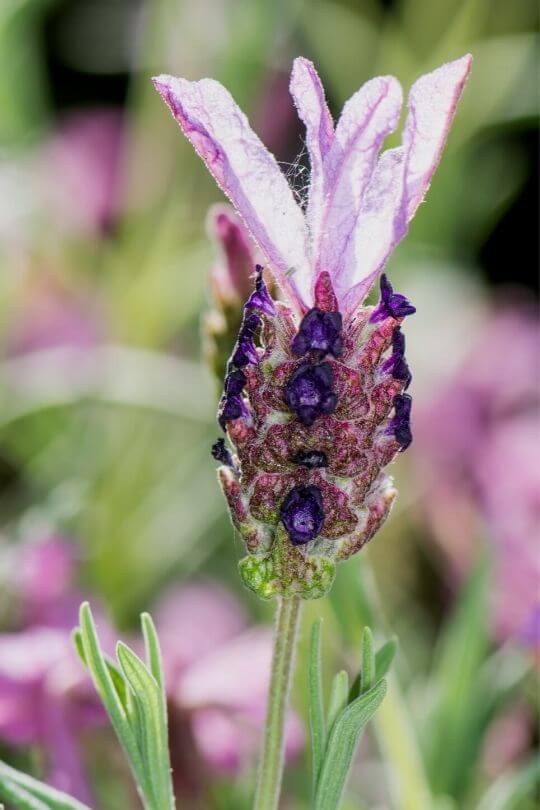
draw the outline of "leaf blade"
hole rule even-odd
[[[174,808],[174,804],[169,756],[167,726],[166,717],[163,713],[163,692],[155,678],[142,661],[127,645],[119,642],[117,646],[117,654],[122,670],[136,697],[141,711],[141,725],[144,732],[144,740],[148,771],[148,777],[158,809]]]
[[[44,806],[46,810],[91,810],[87,806],[78,800],[56,789],[51,787],[28,775],[13,768],[0,760],[0,796],[10,801],[27,802],[20,805],[27,810],[41,810]]]
[[[381,703],[386,693],[386,683],[383,679],[371,689],[348,705],[336,720],[328,740],[325,758],[322,766],[316,794],[315,810],[336,810],[339,806],[356,748],[363,730]]]

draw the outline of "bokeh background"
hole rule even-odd
[[[369,621],[380,641],[396,633],[401,645],[390,695],[363,744],[346,799],[348,808],[528,809],[533,807],[540,607],[539,351],[537,313],[537,4],[531,0],[335,0],[2,0],[0,15],[0,757],[77,793],[97,808],[116,810],[137,806],[121,757],[69,645],[79,600],[90,597],[106,639],[121,634],[136,644],[139,611],[152,610],[160,629],[166,662],[176,785],[182,808],[248,808],[264,702],[271,608],[241,589],[235,569],[242,549],[228,522],[209,451],[214,440],[217,387],[203,359],[201,322],[211,306],[210,273],[226,259],[208,232],[208,208],[222,197],[151,87],[149,77],[162,71],[194,79],[211,75],[226,84],[298,189],[306,183],[302,133],[286,88],[292,59],[301,54],[316,62],[336,116],[347,97],[373,74],[395,73],[406,88],[421,74],[470,50],[476,61],[440,167],[407,239],[388,264],[393,283],[418,306],[406,329],[413,378],[413,447],[393,465],[401,496],[391,517],[370,548],[341,568],[332,595],[306,607],[289,730],[289,763],[283,808],[308,808],[310,755],[303,743],[306,714],[306,648],[310,622],[325,616],[324,660],[328,675],[340,668],[357,669],[361,628]]]

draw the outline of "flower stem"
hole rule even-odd
[[[272,664],[262,756],[259,767],[253,810],[276,810],[279,802],[284,761],[284,730],[286,709],[288,702],[301,605],[299,597],[295,597],[288,599],[280,599],[277,608],[274,635]]]

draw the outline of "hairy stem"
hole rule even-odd
[[[253,808],[257,810],[276,810],[279,802],[284,760],[284,733],[285,717],[290,689],[300,612],[300,598],[294,597],[290,599],[282,599],[278,602],[274,635],[271,677],[268,699],[266,721],[262,755],[259,767],[257,784]]]

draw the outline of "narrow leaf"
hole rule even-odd
[[[349,682],[348,673],[344,669],[335,675],[332,683],[327,718],[327,731],[330,733],[336,719],[344,709],[348,702]]]
[[[0,761],[0,797],[15,803],[23,810],[66,810],[91,810],[87,806],[76,799],[31,777],[15,769]]]
[[[375,656],[375,682],[377,682],[386,676],[388,673],[395,657],[398,647],[397,637],[394,636],[385,643],[377,652]]]
[[[149,669],[156,681],[160,690],[163,692],[164,688],[161,654],[159,643],[155,626],[151,617],[148,613],[141,614],[141,623],[145,644],[145,651]]]
[[[123,676],[115,664],[108,656],[104,655],[104,659],[118,696],[124,708],[128,713],[128,691]],[[88,667],[84,650],[84,646],[81,629],[76,627],[72,634],[72,641],[79,656],[84,666]]]
[[[324,713],[324,705],[322,689],[321,658],[321,636],[322,618],[319,618],[312,626],[310,653],[308,672],[309,704],[309,719],[311,735],[312,757],[312,776],[314,792],[317,786],[318,778],[324,754],[326,735]]]
[[[388,674],[392,663],[398,648],[398,642],[396,637],[393,637],[388,641],[379,649],[375,655],[375,672],[374,683],[377,683]],[[362,672],[360,671],[354,680],[350,689],[349,696],[349,703],[361,694]]]
[[[7,779],[0,781],[0,796],[6,800],[13,802],[15,806],[21,810],[51,810],[51,805],[40,800],[16,784]]]
[[[163,711],[163,693],[155,678],[132,650],[120,641],[117,646],[117,655],[124,674],[133,690],[141,709],[141,720],[145,733],[146,765],[148,778],[152,785],[157,807],[164,810],[174,807],[168,744],[167,723]],[[156,645],[157,654],[159,658],[159,649]]]
[[[362,639],[362,659],[361,682],[361,694],[364,694],[370,690],[374,683],[375,671],[375,659],[373,647],[373,636],[370,628],[366,626],[364,629]]]
[[[379,706],[386,693],[386,683],[383,679],[371,689],[348,705],[336,720],[330,734],[317,788],[315,804],[315,810],[336,810],[339,806],[351,765],[357,746],[364,728]]]
[[[122,702],[117,692],[99,644],[99,641],[89,604],[84,602],[80,610],[80,625],[84,655],[95,686],[101,698],[117,736],[127,755],[137,782],[144,794],[148,793],[148,786],[136,737]]]

